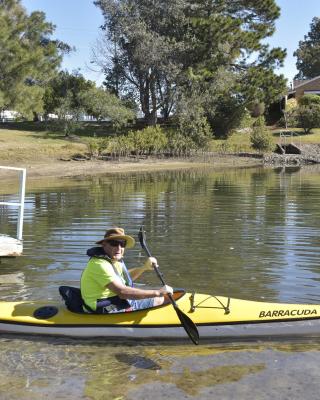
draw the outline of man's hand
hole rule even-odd
[[[159,292],[162,294],[160,295],[171,294],[172,296],[173,292],[173,288],[167,285],[165,285],[161,288],[160,288]]]
[[[148,271],[149,270],[153,270],[153,265],[157,266],[158,265],[157,261],[155,257],[149,257],[145,263],[144,266],[144,270]]]

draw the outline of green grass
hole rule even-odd
[[[62,133],[57,131],[57,127],[55,121],[47,121],[49,122],[41,121],[36,122],[30,121],[23,121],[19,122],[15,122],[3,123],[0,126],[0,130],[4,129],[24,132],[43,133],[53,138],[57,137],[61,137]],[[74,134],[81,137],[102,137],[112,135],[117,133],[112,126],[110,122],[103,122],[90,121],[86,122],[80,122],[77,129],[75,130]],[[146,125],[139,121],[133,125],[130,125],[123,129],[127,131],[131,129],[142,129]]]
[[[225,153],[252,153],[257,152],[252,149],[250,141],[250,134],[246,132],[240,133],[234,133],[232,136],[225,140],[217,139],[210,141],[210,151]],[[272,133],[274,144],[279,143],[283,143],[285,140],[287,143],[291,142],[297,145],[302,144],[320,144],[320,128],[313,129],[310,134],[305,134],[302,128],[289,128],[287,132],[291,132],[294,133],[290,136],[285,138],[280,136],[280,132],[286,132],[286,130],[284,129],[270,129]]]
[[[0,124],[0,160],[40,160],[44,160],[47,158],[54,158],[69,157],[77,153],[84,153],[88,151],[87,144],[71,141],[64,137],[61,133],[53,130],[53,125],[42,122],[11,122],[13,123]],[[255,153],[250,144],[250,134],[247,132],[235,133],[226,140],[216,139],[212,139],[209,146],[210,151],[216,152],[224,154],[231,153]],[[293,138],[280,139],[280,132],[286,129],[271,129],[275,145],[278,142],[289,141],[298,145],[304,143],[315,144],[320,143],[320,128],[312,130],[311,134],[305,134],[302,129],[295,128],[286,130],[294,133]],[[106,136],[114,133],[111,128],[110,124],[105,122],[86,122],[81,124],[80,128],[74,133],[84,142],[85,138]]]
[[[277,139],[275,140],[280,141],[280,132],[292,132],[293,134],[290,138],[294,143],[311,144],[319,144],[320,142],[320,128],[318,128],[312,129],[311,133],[307,134],[304,133],[303,129],[299,128],[288,128],[287,130],[285,129],[279,129],[273,130],[273,136]]]
[[[41,132],[17,130],[0,129],[0,159],[5,161],[8,160],[22,161],[35,160],[43,160],[50,158],[68,157],[78,152],[82,152],[86,150],[87,146],[81,143],[75,143],[71,142],[60,135],[53,137],[46,132]]]
[[[250,135],[247,133],[236,133],[232,135],[232,136],[225,140],[219,139],[215,139],[210,142],[209,146],[209,150],[214,152],[225,153],[241,153],[256,152],[252,148],[250,142]]]

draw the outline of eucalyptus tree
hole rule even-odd
[[[20,0],[0,0],[0,107],[3,109],[14,109],[23,115],[30,117],[33,112],[41,112],[43,105],[42,98],[44,90],[44,86],[57,70],[62,60],[63,53],[70,50],[69,46],[57,40],[51,40],[50,37],[54,31],[54,25],[46,21],[44,12],[36,11],[28,15],[26,11],[22,6]]]
[[[271,49],[262,41],[274,33],[276,20],[279,16],[280,11],[274,0],[173,0],[169,2],[165,0],[96,0],[95,4],[101,8],[105,19],[104,29],[108,43],[112,45],[107,49],[104,67],[109,85],[113,85],[117,94],[130,89],[137,94],[141,109],[149,123],[156,123],[156,112],[160,109],[167,118],[173,112],[186,123],[186,116],[197,119],[196,127],[202,126],[206,133],[207,128],[203,117],[208,120],[217,134],[220,129],[229,130],[235,125],[239,115],[253,103],[262,102],[268,105],[284,92],[286,84],[284,77],[276,75],[273,69],[282,65],[286,52],[279,48]],[[197,110],[197,116],[187,110],[194,105]]]
[[[98,0],[94,3],[101,8],[105,19],[104,29],[106,41],[110,45],[104,44],[106,50],[104,54],[101,47],[99,53],[105,57],[101,60],[98,55],[95,59],[102,66],[106,73],[107,83],[118,95],[129,92],[134,94],[149,124],[155,124],[157,120],[157,114],[160,110],[166,119],[173,109],[175,101],[177,80],[181,71],[180,59],[184,54],[184,47],[185,43],[181,40],[184,35],[184,29],[187,22],[184,13],[184,0],[173,0],[169,2],[165,0]]]
[[[295,78],[298,79],[310,79],[320,75],[320,17],[314,17],[310,26],[310,30],[307,35],[304,36],[304,40],[299,41],[299,47],[293,54],[297,59],[296,67],[299,72],[298,73]]]

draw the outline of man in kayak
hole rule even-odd
[[[157,265],[157,260],[153,257],[149,257],[142,268],[138,268],[131,270],[131,277],[123,261],[123,257],[125,249],[134,247],[136,241],[130,236],[126,235],[122,228],[115,227],[106,231],[104,238],[96,243],[102,246],[92,248],[87,251],[87,255],[91,257],[81,276],[81,295],[84,301],[87,311],[101,314],[106,313],[124,311],[131,311],[148,308],[161,305],[168,302],[167,293],[173,294],[173,289],[166,285],[158,289],[141,289],[133,287],[132,281],[142,274],[145,270],[151,270],[153,265]]]

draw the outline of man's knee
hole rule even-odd
[[[154,300],[154,306],[158,306],[163,304],[164,303],[164,299],[166,298],[163,297],[155,297]]]

